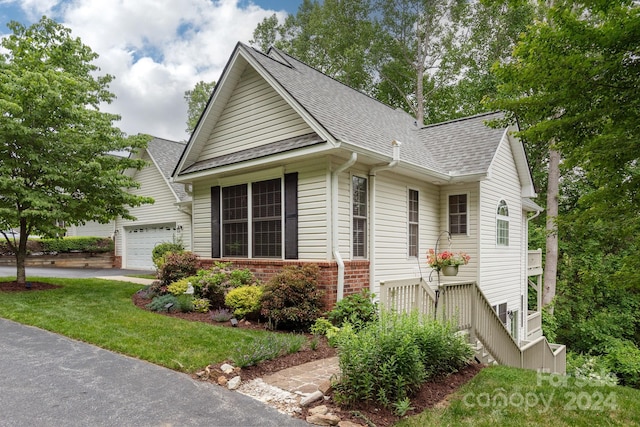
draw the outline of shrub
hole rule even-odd
[[[158,278],[162,284],[167,286],[179,280],[196,274],[197,270],[197,256],[190,252],[183,252],[181,253],[168,253],[163,256],[164,262],[158,273]]]
[[[176,310],[185,313],[194,311],[193,301],[193,297],[190,295],[183,294],[176,297],[177,302],[176,306]]]
[[[640,388],[640,350],[633,342],[626,340],[616,339],[611,342],[608,353],[605,358],[610,368],[620,380],[621,385],[637,388]]]
[[[177,297],[185,293],[187,290],[193,276],[191,276],[179,280],[170,284],[167,288],[167,291]]]
[[[306,265],[303,267],[287,266],[278,274],[272,277],[265,287],[262,299],[262,307],[261,314],[267,318],[271,328],[275,329],[279,327],[290,329],[306,329],[320,316],[322,307],[322,292],[317,289],[317,280],[320,268],[316,265]]]
[[[114,242],[111,238],[80,236],[76,237],[69,237],[50,239],[29,239],[27,243],[27,249],[28,253],[59,253],[80,252],[99,253],[114,252]],[[4,255],[14,255],[5,240],[0,241],[0,253]]]
[[[152,301],[146,307],[153,311],[175,311],[178,307],[178,302],[176,296],[169,294],[154,297]],[[167,307],[168,304],[173,304],[169,307]]]
[[[346,322],[351,323],[356,329],[360,329],[368,323],[377,319],[377,313],[378,309],[377,304],[373,302],[374,295],[365,289],[359,293],[349,295],[336,303],[335,307],[328,313],[328,317],[331,322],[338,327],[342,326]]]
[[[192,300],[193,308],[193,310],[197,312],[206,313],[208,312],[210,307],[210,303],[208,299],[201,298],[197,298]]]
[[[236,348],[230,358],[235,365],[241,368],[255,365],[262,361],[273,359],[284,353],[293,353],[299,350],[306,339],[303,335],[280,335],[276,337],[265,337],[252,341],[250,344],[242,345]]]
[[[567,374],[573,376],[582,382],[588,382],[603,386],[614,386],[618,384],[618,379],[616,375],[612,373],[607,361],[603,356],[584,355],[571,352],[567,352]]]
[[[230,320],[233,316],[233,315],[230,310],[229,310],[225,308],[220,308],[222,309],[217,309],[212,312],[211,317],[212,320],[218,322],[225,322]]]
[[[327,338],[329,345],[336,347],[336,338],[339,334],[340,328],[335,326],[327,319],[323,317],[319,317],[310,328],[310,332],[315,335],[323,335]]]
[[[211,307],[220,308],[224,307],[225,301],[225,294],[231,289],[236,287],[257,284],[257,281],[251,272],[247,269],[232,270],[229,263],[216,263],[209,269],[198,271],[192,283],[196,294],[211,301]]]
[[[422,318],[416,313],[408,314],[382,313],[379,321],[370,323],[360,330],[355,330],[349,322],[341,328],[337,340],[341,376],[340,383],[336,385],[336,399],[340,402],[351,403],[358,400],[376,401],[389,408],[395,405],[396,409],[404,407],[405,399],[418,389],[425,380],[442,373],[452,372],[467,364],[472,354],[472,350],[463,337],[456,334],[451,326]]]
[[[162,260],[165,254],[171,252],[176,253],[180,253],[184,251],[184,245],[179,240],[174,242],[163,242],[158,244],[153,248],[152,253],[152,260],[157,269],[160,269],[162,265]]]
[[[242,318],[252,314],[256,314],[259,312],[261,305],[261,299],[263,292],[263,287],[251,285],[249,286],[242,286],[231,290],[225,297],[225,304],[233,310],[235,316]]]

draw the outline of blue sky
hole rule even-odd
[[[116,76],[109,89],[118,97],[112,104],[103,106],[103,110],[120,114],[122,119],[116,124],[128,134],[146,133],[173,140],[186,140],[186,104],[183,98],[185,91],[191,89],[199,80],[210,81],[217,80],[237,41],[248,43],[257,24],[275,12],[282,21],[290,13],[295,13],[302,0],[53,0],[0,0],[0,38],[10,32],[6,24],[13,19],[28,26],[45,15],[68,27],[100,56],[96,61],[101,73]]]

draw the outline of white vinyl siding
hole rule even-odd
[[[439,195],[439,187],[425,183],[421,186],[417,186],[415,181],[403,177],[392,171],[386,171],[376,174],[374,186],[376,191],[375,200],[375,206],[371,205],[371,210],[375,209],[375,216],[371,216],[371,220],[376,222],[370,226],[371,233],[375,233],[374,293],[379,293],[379,285],[380,281],[411,277],[428,277],[429,269],[426,264],[426,249],[434,245],[439,225],[438,199]],[[408,187],[418,191],[419,221],[419,250],[418,257],[409,257],[407,245],[408,213]]]
[[[479,183],[470,183],[468,184],[463,184],[443,186],[441,192],[441,208],[440,239],[438,249],[439,252],[443,250],[450,250],[454,252],[464,252],[470,256],[469,264],[460,266],[458,271],[458,275],[446,277],[441,275],[440,280],[452,282],[461,281],[478,281],[478,267],[482,262],[478,248]],[[453,234],[451,240],[451,244],[450,248],[448,243],[447,234],[441,232],[448,230],[449,224],[449,197],[453,195],[459,195],[466,194],[467,204],[467,230],[465,234]],[[435,238],[428,248],[434,248]]]
[[[204,182],[199,182],[193,184],[193,204],[192,208],[193,226],[193,240],[194,252],[199,256],[208,258],[211,257],[211,188],[212,184]]]
[[[94,221],[90,221],[85,224],[76,226],[72,225],[68,226],[67,229],[66,236],[72,237],[73,236],[107,237],[112,237],[114,233],[115,225],[115,220],[105,224],[103,224]]]
[[[204,160],[259,146],[312,132],[311,128],[304,121],[268,83],[251,67],[247,68],[226,105],[224,110],[214,128],[198,160]]]
[[[116,237],[116,255],[123,256],[123,264],[126,264],[126,257],[124,239],[126,239],[125,227],[144,226],[172,223],[182,227],[175,234],[175,238],[181,240],[187,250],[191,249],[191,216],[179,211],[176,205],[177,199],[165,179],[146,154],[142,158],[150,163],[135,174],[134,179],[140,184],[140,188],[132,189],[131,193],[154,198],[154,203],[130,208],[130,213],[137,219],[133,221],[119,218],[116,223],[117,232]]]
[[[330,178],[328,172],[328,162],[315,160],[295,167],[298,172],[298,244],[299,260],[321,260],[330,259],[330,230],[328,226],[330,215]]]
[[[521,188],[515,164],[508,141],[505,135],[498,149],[490,168],[489,179],[480,182],[481,200],[481,230],[480,243],[482,254],[482,260],[480,268],[480,286],[492,305],[506,301],[508,310],[519,310],[521,306],[521,297],[525,282],[524,261],[526,254],[522,250],[522,229]],[[497,208],[501,200],[505,201],[509,209],[509,246],[502,246],[497,244],[497,223],[496,218]]]

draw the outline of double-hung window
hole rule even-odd
[[[367,179],[359,176],[352,176],[352,216],[353,222],[352,226],[353,242],[353,257],[366,257],[367,221],[367,214],[368,210],[367,201]]]
[[[223,187],[211,187],[212,257],[282,258],[291,259],[298,259],[297,208],[297,173],[291,173],[279,178]],[[287,248],[283,250],[283,242]]]
[[[449,212],[449,232],[452,234],[467,234],[467,212],[468,208],[467,203],[467,194],[460,194],[458,195],[450,195],[448,204]]]
[[[408,192],[408,230],[409,242],[408,253],[409,257],[417,257],[419,250],[418,244],[419,238],[419,191],[410,189]]]

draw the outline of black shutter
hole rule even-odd
[[[298,202],[297,191],[298,173],[291,173],[284,176],[285,204],[285,259],[298,259]]]
[[[221,258],[221,253],[220,235],[221,231],[221,203],[220,196],[221,186],[211,187],[211,234],[212,250],[211,254],[212,258]]]

